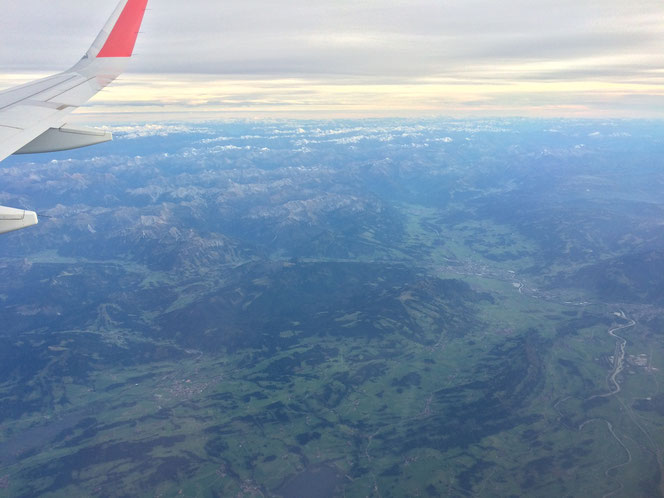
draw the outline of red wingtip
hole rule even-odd
[[[128,0],[112,30],[102,48],[97,55],[98,58],[111,57],[131,57],[136,40],[142,21],[148,0]]]

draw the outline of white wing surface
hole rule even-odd
[[[109,84],[122,73],[133,52],[148,0],[122,0],[90,48],[80,61],[69,69],[59,74],[5,90],[0,93],[0,161],[13,154],[61,151],[101,143],[112,139],[111,133],[92,129],[71,127],[66,124],[68,115]],[[0,234],[36,224],[38,219],[34,212],[13,209],[0,206]]]

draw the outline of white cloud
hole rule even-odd
[[[167,136],[175,133],[179,134],[184,133],[203,133],[207,131],[199,127],[194,128],[190,126],[181,124],[167,124],[169,125],[150,123],[146,123],[139,125],[113,126],[105,126],[104,128],[114,133],[118,139],[133,139],[154,136]]]

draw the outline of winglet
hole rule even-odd
[[[122,0],[113,13],[87,53],[88,58],[105,58],[130,57],[132,54],[148,0]]]

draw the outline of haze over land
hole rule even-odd
[[[661,496],[662,484],[662,282],[664,125],[659,121],[491,120],[410,120],[288,121],[117,126],[114,144],[50,156],[12,157],[3,163],[2,204],[27,207],[49,216],[37,227],[3,237],[0,256],[0,495],[143,496],[286,496],[430,496]]]

